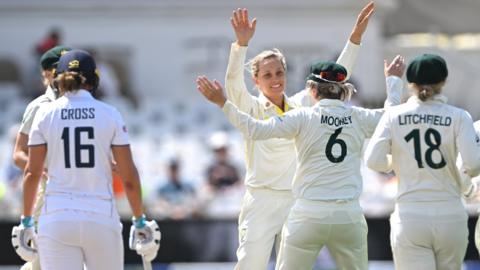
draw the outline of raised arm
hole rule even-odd
[[[284,138],[293,139],[298,133],[302,124],[302,120],[300,114],[296,111],[288,112],[281,117],[273,117],[263,121],[262,120],[258,120],[247,114],[242,112],[232,103],[228,101],[223,93],[222,85],[217,81],[212,82],[204,76],[199,76],[196,81],[198,89],[206,99],[222,108],[229,121],[246,137],[251,139],[258,140],[273,138]]]
[[[256,23],[256,19],[249,21],[248,10],[246,9],[238,9],[233,11],[232,17],[230,19],[231,24],[236,36],[237,40],[232,44],[227,69],[225,83],[225,87],[228,98],[242,110],[245,111],[249,111],[254,102],[254,97],[249,93],[245,82],[244,69],[244,65],[246,58],[247,47],[249,42],[255,33]]]
[[[404,75],[405,67],[404,58],[398,54],[390,64],[387,59],[384,62],[384,72],[386,79],[386,89],[387,97],[384,103],[384,108],[397,105],[401,103],[401,99],[403,92],[403,82],[400,78]],[[361,127],[364,133],[367,138],[371,137],[375,130],[382,116],[386,109],[375,109],[373,110],[363,109],[362,117],[362,125]]]
[[[391,136],[389,124],[389,116],[386,112],[382,117],[365,151],[364,157],[366,164],[370,169],[383,172],[387,172],[392,169],[391,154]]]
[[[343,65],[347,70],[347,81],[353,73],[353,68],[357,60],[358,54],[360,47],[362,37],[367,28],[370,19],[374,12],[375,8],[374,2],[372,1],[367,4],[361,11],[358,16],[356,22],[354,26],[347,42],[342,52],[337,60],[337,63]]]
[[[357,20],[347,41],[340,55],[336,61],[339,64],[345,67],[347,71],[347,76],[346,81],[350,78],[353,72],[354,65],[356,64],[360,48],[362,37],[368,25],[369,20],[373,14],[375,8],[374,1],[370,2],[362,9],[357,18]],[[290,98],[293,100],[293,101],[303,106],[308,107],[313,106],[314,103],[309,94],[307,90],[303,89],[305,90],[300,91]]]
[[[400,55],[397,55],[390,64],[387,59],[384,60],[384,73],[386,80],[386,84],[387,98],[384,103],[385,108],[396,105],[400,104],[403,94],[403,88],[404,90],[402,78],[406,68],[405,61],[404,57]]]

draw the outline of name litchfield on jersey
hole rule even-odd
[[[444,116],[428,114],[407,114],[403,115],[398,115],[399,125],[422,124],[428,124],[440,126],[450,126],[452,122],[452,118],[448,116]]]

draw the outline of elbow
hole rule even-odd
[[[475,177],[479,175],[480,175],[480,162],[476,162],[478,163],[474,165],[476,166],[465,167],[465,171],[467,175],[471,177]]]
[[[387,157],[386,157],[382,159],[375,158],[371,156],[368,156],[366,160],[366,166],[374,171],[383,172],[385,173],[390,171],[391,169],[390,163],[389,160],[391,160]]]

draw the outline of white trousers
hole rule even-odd
[[[337,265],[337,268],[341,270],[366,270],[368,267],[368,257],[367,238],[368,228],[360,207],[358,206],[358,202],[347,203],[345,205],[334,203],[327,203],[324,206],[318,207],[316,212],[305,212],[301,207],[297,207],[298,203],[293,207],[282,232],[282,241],[276,267],[277,270],[311,270],[321,249],[326,246]]]
[[[413,205],[409,205],[402,207],[397,207],[390,219],[391,232],[390,237],[395,267],[398,270],[425,269],[448,270],[460,270],[465,255],[468,242],[468,236],[467,215],[461,203],[449,202],[444,204],[437,203],[432,206],[427,204]]]
[[[109,227],[101,224],[89,221],[77,221],[60,221],[47,224],[44,226],[39,226],[38,239],[40,263],[42,269],[55,270],[83,270],[84,264],[88,270],[122,270],[124,266],[123,245],[122,237],[120,232]]]
[[[241,210],[239,218],[239,246],[237,252],[238,261],[234,269],[237,270],[266,270],[272,251],[275,242],[280,244],[281,231],[294,200],[291,191],[277,191],[269,189],[259,188],[248,188],[244,196]]]

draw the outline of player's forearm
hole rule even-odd
[[[393,106],[398,105],[401,103],[401,99],[403,94],[403,83],[402,79],[396,76],[387,76],[386,79],[387,94],[387,98],[384,103],[384,108],[390,107]]]
[[[127,176],[129,180],[128,181],[124,181],[124,186],[126,195],[132,210],[133,216],[138,217],[142,215],[143,213],[143,208],[142,197],[140,179],[139,181],[138,173],[135,174],[137,175],[134,174]]]
[[[19,169],[23,171],[25,169],[28,159],[28,157],[26,153],[22,151],[15,151],[13,154],[13,159],[14,163]]]
[[[245,83],[244,68],[244,64],[246,56],[247,47],[242,47],[235,43],[231,45],[229,60],[226,73],[225,84],[225,91],[227,96],[235,105],[239,106],[241,110],[247,110],[248,107],[251,106],[252,98],[249,92]]]
[[[23,185],[23,215],[26,216],[32,216],[37,191],[40,180],[42,176],[42,172],[36,172],[38,173],[31,172],[27,170],[25,173]]]
[[[360,48],[360,44],[355,44],[350,41],[347,41],[347,42],[336,62],[341,65],[345,67],[347,71],[347,76],[346,80],[348,80],[351,76],[353,72],[354,65],[356,64]]]

